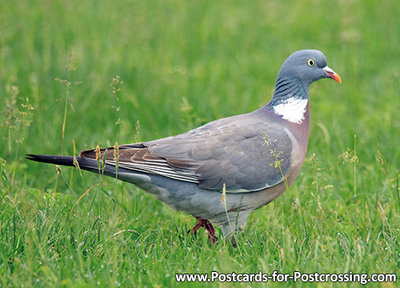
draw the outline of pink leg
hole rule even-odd
[[[198,220],[198,223],[190,230],[186,233],[193,232],[191,233],[196,234],[197,230],[202,227],[203,227],[207,230],[209,235],[208,234],[209,239],[212,244],[215,244],[218,239],[215,234],[215,230],[210,221],[205,219],[202,219],[198,217],[194,217]]]

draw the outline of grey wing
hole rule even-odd
[[[222,191],[224,183],[226,187],[226,191],[230,193],[241,193],[261,190],[278,184],[282,182],[290,167],[291,159],[292,143],[287,130],[277,124],[253,117],[249,113],[215,121],[183,134],[147,142],[120,146],[117,154],[112,147],[98,151],[92,150],[82,151],[80,156],[90,158],[101,159],[105,158],[106,164],[141,172],[154,174],[182,181],[196,183],[202,188],[211,190]]]
[[[224,183],[228,193],[257,191],[270,187],[282,182],[290,166],[291,160],[292,143],[287,130],[276,124],[260,122],[257,118],[253,119],[239,116],[226,118],[221,121],[212,122],[202,127],[177,136],[144,143],[152,155],[163,158],[178,174],[195,177],[201,188],[213,190],[222,191]]]

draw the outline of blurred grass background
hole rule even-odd
[[[400,265],[400,203],[399,188],[400,40],[399,1],[393,1],[179,1],[16,1],[2,0],[0,4],[0,156],[1,160],[0,205],[0,287],[63,287],[119,286],[152,287],[176,286],[174,272],[208,273],[213,270],[224,272],[294,272],[398,272]],[[289,191],[266,207],[252,213],[236,249],[224,242],[209,247],[206,235],[186,236],[186,232],[195,222],[190,216],[175,212],[132,185],[66,168],[58,175],[55,167],[26,162],[25,153],[72,154],[84,149],[149,140],[180,133],[218,118],[251,111],[267,103],[272,95],[275,78],[283,61],[294,51],[307,48],[319,49],[327,56],[329,66],[342,76],[342,85],[326,80],[313,84],[310,91],[312,120],[308,156],[300,175]],[[335,284],[288,283],[293,286],[314,287],[331,287]],[[395,288],[393,283],[369,285]],[[64,114],[66,115],[65,135],[62,141]]]

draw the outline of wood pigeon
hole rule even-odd
[[[82,151],[78,157],[27,154],[29,160],[76,167],[96,173],[102,173],[134,184],[153,195],[176,210],[186,212],[194,216],[199,222],[193,228],[194,233],[201,227],[206,228],[213,243],[217,240],[212,222],[220,227],[223,235],[230,235],[238,229],[242,229],[250,212],[264,206],[278,197],[292,184],[299,172],[305,158],[308,143],[310,115],[309,104],[309,85],[322,78],[330,78],[341,83],[341,77],[327,66],[327,62],[323,53],[317,50],[300,50],[289,56],[283,64],[277,77],[274,93],[270,102],[263,107],[249,113],[217,120],[182,134],[152,141],[107,148]]]

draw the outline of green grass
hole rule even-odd
[[[139,287],[190,286],[175,282],[175,272],[274,272],[291,273],[296,270],[306,272],[369,273],[390,272],[400,274],[400,192],[399,188],[400,76],[398,1],[199,1],[4,1],[0,2],[0,169],[0,287]],[[83,149],[149,140],[180,133],[214,119],[252,111],[269,101],[280,65],[291,52],[306,48],[321,49],[327,57],[329,66],[342,76],[342,86],[326,79],[311,86],[311,131],[307,157],[299,177],[288,191],[269,205],[252,213],[235,249],[227,242],[209,246],[205,232],[195,237],[185,234],[195,223],[193,218],[183,213],[176,213],[150,195],[129,184],[64,167],[59,175],[54,166],[29,162],[23,158],[26,153],[71,154]],[[337,287],[332,283],[295,283],[302,287]],[[368,284],[368,287],[396,287],[395,283]],[[214,282],[197,285],[202,287],[231,285]],[[236,286],[253,287],[253,282]],[[268,287],[283,286],[272,282]],[[61,135],[65,118],[65,134]],[[343,286],[359,287],[355,283]]]

